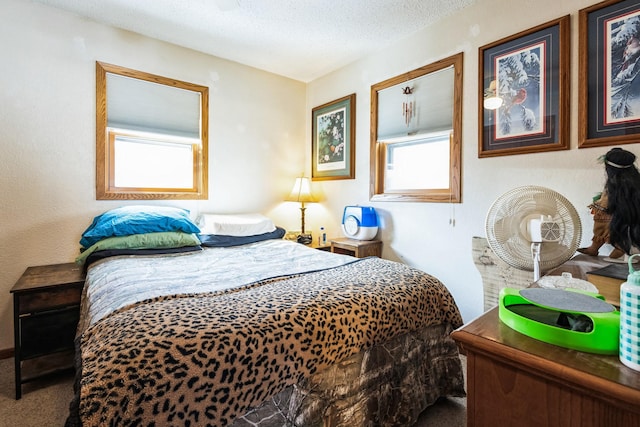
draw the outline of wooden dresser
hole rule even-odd
[[[616,356],[603,356],[571,350],[545,343],[523,335],[500,322],[496,307],[451,334],[467,355],[467,427],[515,426],[520,427],[566,426],[571,427],[640,427],[640,373],[621,364]]]

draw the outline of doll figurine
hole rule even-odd
[[[585,248],[579,248],[578,252],[592,256],[597,256],[599,252],[600,247],[606,243],[610,243],[610,228],[611,216],[608,211],[608,198],[606,190],[604,191],[593,198],[593,202],[588,207],[590,208],[594,221],[592,242],[590,246]],[[616,259],[622,257],[625,253],[616,246],[608,257]]]
[[[604,157],[604,161],[607,178],[605,187],[608,197],[608,211],[611,216],[609,243],[615,247],[623,250],[625,254],[637,253],[640,249],[640,173],[634,164],[636,157],[633,153],[619,148],[612,148]]]

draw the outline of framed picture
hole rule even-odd
[[[587,73],[580,78],[579,97],[579,148],[592,147],[640,142],[640,5],[637,0],[612,0],[602,2],[579,11],[579,62],[581,73]]]
[[[355,105],[356,97],[355,93],[312,109],[312,180],[355,179]]]
[[[569,76],[570,16],[562,17],[479,48],[479,145],[478,157],[487,157],[569,149]]]

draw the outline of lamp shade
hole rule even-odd
[[[288,197],[287,196],[286,201],[300,202],[304,203],[309,202],[317,202],[311,191],[309,178],[305,177],[297,177],[292,190]]]

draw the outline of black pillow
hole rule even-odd
[[[256,235],[246,236],[232,236],[212,234],[198,234],[198,237],[201,242],[201,245],[207,247],[226,247],[237,246],[272,239],[281,239],[285,234],[285,229],[276,226],[274,231]]]

